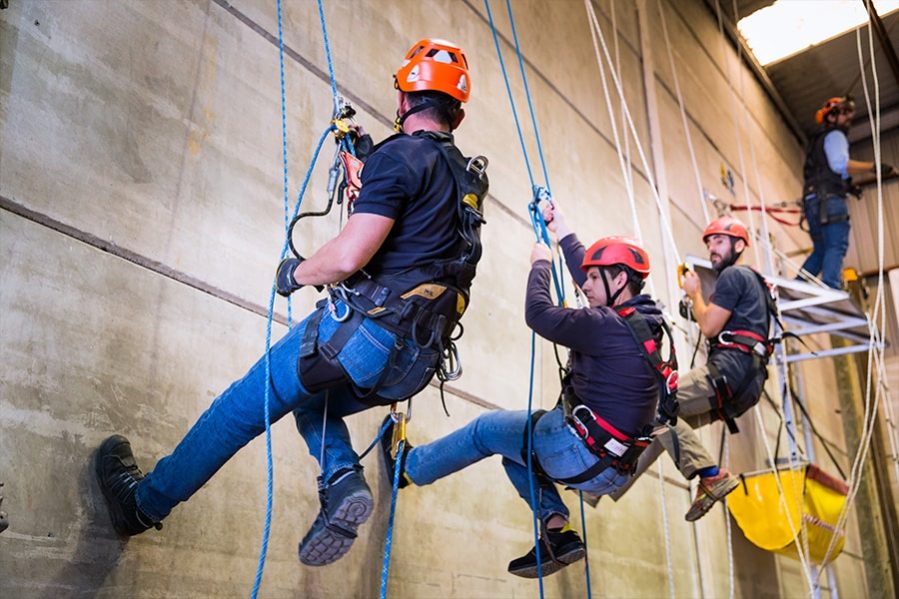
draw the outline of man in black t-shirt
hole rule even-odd
[[[702,444],[694,429],[720,419],[725,420],[732,432],[736,432],[735,418],[757,403],[767,375],[769,320],[769,292],[763,279],[749,267],[735,264],[749,243],[749,234],[742,222],[730,217],[721,217],[711,222],[703,232],[703,239],[708,247],[713,268],[718,274],[714,291],[707,304],[703,298],[699,277],[691,271],[684,274],[683,288],[693,305],[693,313],[702,333],[709,341],[710,351],[707,364],[692,370],[680,378],[677,395],[680,406],[678,422],[669,431],[658,436],[640,458],[637,469],[638,476],[657,459],[663,449],[667,451],[685,478],[700,477],[698,493],[685,517],[689,521],[697,520],[710,510],[713,504],[738,487],[738,480],[719,465]],[[626,487],[611,495],[616,501],[627,491]]]
[[[128,439],[117,434],[102,443],[95,461],[96,474],[108,504],[114,528],[122,537],[138,534],[159,524],[177,504],[188,499],[238,450],[264,431],[267,411],[272,423],[293,410],[299,431],[323,470],[319,480],[320,512],[299,547],[300,560],[307,565],[326,565],[344,556],[355,538],[357,529],[369,516],[374,504],[343,418],[371,407],[410,398],[428,384],[435,372],[445,368],[441,357],[453,350],[451,334],[467,305],[469,289],[480,254],[481,204],[487,193],[486,158],[465,159],[453,144],[452,132],[462,121],[470,87],[467,59],[461,49],[446,41],[425,39],[413,46],[395,75],[397,94],[396,134],[372,149],[361,172],[361,188],[345,228],[307,259],[284,259],[277,270],[277,291],[285,296],[306,285],[329,285],[329,295],[309,317],[288,332],[247,374],[218,397],[174,450],[145,477],[136,464]]]

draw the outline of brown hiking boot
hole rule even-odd
[[[685,520],[692,522],[697,520],[703,516],[713,507],[714,503],[722,499],[727,495],[736,489],[739,485],[738,479],[722,468],[717,476],[701,478],[699,484],[697,495],[685,516]]]

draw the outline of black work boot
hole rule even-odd
[[[547,530],[540,540],[540,563],[542,576],[550,575],[583,558],[586,553],[585,547],[578,535],[572,528],[558,530]],[[510,562],[507,570],[514,575],[526,578],[537,578],[539,574],[537,561],[536,546],[529,553]]]
[[[388,485],[392,488],[394,480],[396,465],[396,461],[392,454],[392,440],[395,423],[389,413],[382,424],[383,428],[386,422],[386,427],[380,439],[380,444],[384,461]],[[408,452],[412,449],[412,445],[407,440],[402,453],[400,467],[400,476],[398,488],[402,489],[414,483],[411,480],[405,472],[405,463]]]
[[[356,529],[367,520],[373,509],[373,498],[361,472],[361,467],[341,470],[334,474],[326,485],[321,485],[321,476],[319,494],[321,506],[320,512],[299,546],[299,559],[304,565],[321,566],[329,564],[339,559],[348,552],[357,535]]]
[[[138,484],[145,477],[135,462],[129,441],[122,435],[113,435],[105,440],[98,449],[95,458],[95,471],[99,485],[107,502],[113,527],[120,536],[127,537],[139,534],[151,528],[161,529],[163,525],[143,513],[137,505],[135,496]]]

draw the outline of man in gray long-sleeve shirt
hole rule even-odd
[[[569,512],[553,483],[558,482],[601,496],[623,486],[628,479],[616,457],[605,451],[605,444],[595,450],[605,456],[600,458],[575,431],[572,415],[586,421],[588,415],[613,436],[611,446],[631,447],[635,437],[642,435],[653,419],[659,395],[657,376],[619,311],[639,312],[658,342],[661,335],[661,312],[650,297],[639,294],[650,271],[648,255],[631,239],[616,237],[601,239],[587,250],[567,227],[558,211],[550,205],[543,210],[549,229],[558,235],[572,277],[587,297],[589,309],[562,308],[555,306],[550,293],[551,252],[545,245],[537,244],[532,251],[526,303],[526,322],[540,337],[570,348],[569,376],[564,381],[565,402],[574,397],[578,402],[573,412],[564,411],[561,401],[555,408],[538,416],[533,427],[532,457],[539,487],[537,509],[542,525],[539,568],[535,549],[509,563],[510,573],[529,578],[550,574],[584,557],[585,548],[577,533],[568,526]],[[530,497],[527,462],[527,411],[499,410],[485,413],[461,429],[428,444],[409,449],[402,457],[400,486],[429,484],[490,456],[500,453],[506,474],[521,497],[527,501]],[[390,474],[396,466],[387,441],[381,445]],[[386,431],[381,439],[391,439],[390,431]]]

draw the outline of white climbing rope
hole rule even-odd
[[[667,571],[667,580],[670,599],[675,599],[676,595],[674,580],[673,564],[671,540],[664,475],[663,461],[659,460],[657,464],[660,492],[660,496],[662,507],[661,511],[663,522],[665,545],[665,551]]]
[[[622,107],[629,130],[633,138],[644,171],[649,182],[649,187],[656,204],[660,217],[660,221],[664,224],[663,231],[667,233],[666,238],[677,262],[682,262],[681,256],[670,225],[664,218],[665,214],[664,204],[658,192],[652,171],[636,130],[636,128],[625,98],[622,84],[618,75],[614,70],[612,61],[604,35],[600,26],[593,6],[590,0],[585,0],[585,4],[588,14],[591,27],[599,41],[603,51],[602,55],[605,59],[617,92],[622,99]]]
[[[665,13],[661,0],[657,0],[657,6],[660,18],[669,66],[671,70],[682,123],[693,170],[698,200],[706,223],[710,222],[710,216],[706,205],[704,189],[702,185],[701,176],[693,145],[683,97],[670,41]]]
[[[763,443],[772,472],[774,476],[780,500],[792,537],[797,544],[797,551],[804,573],[810,596],[814,594],[815,583],[812,579],[807,556],[805,551],[801,550],[800,543],[800,532],[790,515],[790,509],[784,493],[782,481],[768,440],[768,436],[759,404],[756,404],[753,409],[759,432],[759,436]],[[803,518],[800,512],[800,521]],[[796,496],[801,498],[801,494]]]
[[[877,184],[877,235],[878,257],[878,282],[873,311],[867,315],[870,336],[862,434],[850,471],[848,495],[835,527],[838,533],[842,532],[859,489],[864,465],[866,461],[876,423],[878,407],[886,389],[883,380],[884,345],[880,333],[885,327],[885,312],[883,283],[884,261],[883,195],[882,184],[880,129],[881,120],[880,109],[879,82],[876,69],[872,26],[868,24],[868,42],[874,94],[874,111],[872,107],[863,58],[861,39],[861,26],[855,30],[862,85],[872,133]],[[828,563],[839,536],[836,532],[832,537],[822,563]],[[880,329],[875,325],[879,318],[881,325]]]
[[[746,173],[746,168],[743,145],[738,116],[737,93],[731,82],[731,62],[728,57],[723,27],[723,19],[719,0],[715,0],[720,42],[722,55],[726,62],[726,80],[731,93],[731,106],[740,166],[740,175],[746,204],[751,205],[752,201]],[[758,244],[752,244],[756,264],[761,264]],[[750,230],[754,229],[753,210],[749,210]],[[739,60],[736,67],[740,68]]]
[[[724,508],[723,512],[725,521],[728,565],[728,578],[729,584],[728,589],[728,599],[734,599],[735,595],[735,566],[733,550],[733,545],[732,522],[729,514],[728,499],[726,495],[723,500]],[[725,469],[729,470],[730,464],[730,457],[729,436],[725,435],[723,438],[723,446],[724,454],[722,462]]]
[[[591,35],[603,90],[605,106],[608,114],[619,163],[622,173],[626,193],[631,209],[635,237],[642,242],[643,237],[638,215],[629,161],[625,159],[620,138],[607,82],[605,68],[601,57],[596,29],[591,19]],[[584,0],[589,13],[592,8],[591,0]],[[622,94],[619,99],[623,107],[626,101]],[[614,33],[617,42],[617,29]]]

